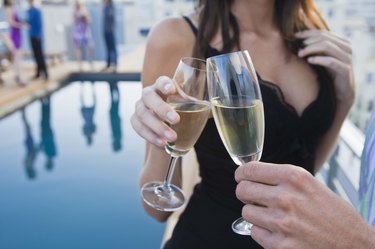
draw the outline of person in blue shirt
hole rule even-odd
[[[116,42],[114,33],[115,31],[115,9],[112,0],[104,0],[103,17],[103,29],[106,47],[107,55],[107,64],[105,69],[104,67],[104,71],[109,69],[112,67],[114,73],[116,71],[117,63],[117,57]]]
[[[28,0],[30,7],[27,12],[27,19],[30,26],[29,32],[30,42],[32,47],[33,53],[34,58],[37,64],[36,72],[34,78],[36,79],[42,76],[46,81],[48,78],[48,74],[45,59],[43,54],[42,41],[43,27],[42,14],[40,10],[34,6],[34,0]]]

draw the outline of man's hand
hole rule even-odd
[[[235,178],[238,183],[236,195],[245,205],[242,211],[242,216],[248,221],[254,224],[252,228],[252,238],[266,249],[286,248],[291,249],[318,249],[375,248],[375,231],[367,225],[364,221],[349,204],[342,200],[305,170],[302,168],[290,165],[281,165],[257,162],[252,162],[240,167],[236,171]]]

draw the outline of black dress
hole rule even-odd
[[[245,249],[262,248],[249,236],[242,236],[234,233],[231,228],[232,222],[241,216],[241,212],[243,205],[235,196],[236,183],[234,179],[234,173],[236,166],[227,152],[220,138],[213,119],[209,119],[195,147],[197,157],[200,167],[201,182],[195,186],[193,194],[185,210],[182,214],[174,230],[171,238],[163,249]],[[264,81],[258,75],[264,105],[265,123],[265,136],[263,152],[261,161],[275,163],[285,163],[299,165],[313,174],[316,147],[321,137],[331,126],[335,112],[335,99],[332,81],[326,71],[316,66],[316,73],[320,86],[317,98],[304,111],[300,117],[294,108],[285,102],[281,89],[273,83]],[[210,48],[207,58],[221,53],[217,50]],[[188,18],[184,17],[196,35],[197,29]]]

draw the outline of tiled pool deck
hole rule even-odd
[[[71,61],[64,61],[57,64],[49,66],[49,80],[46,82],[42,80],[27,80],[32,78],[34,70],[34,63],[28,62],[23,63],[22,67],[23,77],[28,84],[25,86],[20,86],[15,83],[14,78],[14,72],[11,66],[6,71],[1,73],[2,82],[0,84],[0,118],[1,118],[35,100],[57,90],[63,83],[63,80],[73,73],[83,74],[88,76],[99,73],[106,74],[99,71],[104,68],[105,64],[104,62],[94,62],[94,70],[89,70],[89,65],[86,66],[82,72],[77,71],[78,67],[77,62]],[[120,76],[125,73],[140,73],[142,67],[144,51],[144,46],[139,46],[138,48],[120,57],[117,73]]]

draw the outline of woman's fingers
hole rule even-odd
[[[347,71],[349,70],[349,66],[338,59],[328,56],[312,56],[307,59],[309,63],[316,65],[318,65],[329,68],[334,71],[336,72],[340,72],[344,70]]]
[[[160,147],[165,145],[166,141],[171,142],[177,140],[177,135],[166,123],[174,124],[179,122],[180,117],[173,109],[172,107],[165,102],[167,96],[175,93],[176,89],[172,80],[167,77],[163,76],[158,78],[152,86],[146,87],[142,90],[142,97],[136,104],[134,113],[131,119],[131,123],[135,131],[142,137],[149,142]]]
[[[306,46],[317,42],[328,41],[332,42],[334,44],[347,53],[352,54],[352,50],[350,42],[346,39],[339,36],[333,33],[328,31],[318,30],[311,30],[307,31],[299,32],[295,34],[296,38],[303,39],[303,42]]]
[[[307,58],[307,61],[312,64],[326,67],[331,74],[334,80],[336,98],[339,102],[351,104],[354,99],[354,81],[352,63],[352,49],[349,41],[334,34],[328,31],[316,30],[307,30],[295,34],[295,38],[303,40],[305,47],[298,52],[299,57]]]
[[[351,63],[352,57],[352,52],[351,47],[349,42],[337,36],[330,32],[319,30],[310,30],[306,31],[300,32],[296,34],[296,38],[303,39],[303,41],[306,46],[297,53],[301,57],[305,57],[313,55],[326,55],[334,57],[346,63]]]
[[[131,118],[131,123],[134,130],[143,138],[149,142],[157,146],[161,147],[165,145],[165,141],[161,138],[156,133],[152,131],[147,127],[145,126],[133,115]]]
[[[156,90],[159,93],[163,95],[167,95],[172,94],[176,92],[176,87],[175,89],[174,82],[169,77],[165,76],[160,76],[156,81],[151,87],[152,88]]]
[[[151,88],[145,88],[142,93],[142,100],[145,107],[150,110],[158,116],[162,121],[167,122],[173,124],[178,123],[179,119],[179,118],[178,114],[174,111],[172,107],[166,103],[160,95],[156,94],[154,90]],[[142,115],[142,113],[139,114]]]
[[[305,57],[313,55],[327,55],[338,59],[343,62],[347,63],[351,63],[351,54],[349,54],[345,52],[339,47],[335,44],[327,40],[324,40],[324,41],[313,43],[300,50],[298,53],[298,56],[303,57]]]
[[[170,142],[176,140],[177,134],[156,116],[154,115],[153,111],[145,107],[142,101],[138,101],[136,105],[136,109],[135,113],[132,118],[132,124],[136,132],[148,141],[156,145],[163,146],[166,140]]]
[[[173,83],[169,78],[165,77],[160,77],[153,86],[149,87],[143,89],[142,94],[142,99],[145,107],[151,110],[162,120],[169,123],[174,124],[179,122],[179,116],[170,105],[167,104],[164,99],[167,95],[175,93],[176,89]]]

